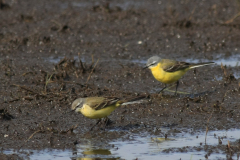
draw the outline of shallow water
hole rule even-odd
[[[194,63],[207,62],[212,61],[216,63],[217,65],[221,65],[222,64],[227,66],[234,67],[240,66],[240,53],[234,53],[236,54],[232,54],[231,56],[226,57],[222,54],[220,54],[213,58],[213,60],[203,59],[187,59],[183,61]]]
[[[212,61],[216,63],[216,65],[220,65],[221,67],[221,64],[228,67],[236,67],[240,66],[240,54],[233,54],[230,56],[226,58],[221,54],[220,54],[216,56],[214,60],[210,60]],[[106,59],[100,59],[100,61],[115,61],[121,63],[135,63],[143,67],[144,67],[147,61],[146,59],[133,59],[129,60],[125,59],[110,59],[112,60]],[[43,58],[46,60],[52,63],[56,64],[60,62],[60,60],[64,58],[63,56],[58,56],[60,57],[53,57]],[[211,61],[207,59],[184,59],[180,61],[184,61],[194,63],[209,62]],[[213,80],[221,81],[223,78],[223,76],[218,75],[217,74]],[[240,73],[237,71],[233,72],[233,74],[236,79],[239,79],[240,77]],[[86,62],[87,61],[84,57],[80,57],[82,62]],[[78,56],[74,56],[74,59],[78,62],[79,62],[79,58]]]
[[[21,153],[30,153],[29,158],[34,160],[47,159],[57,159],[61,160],[78,159],[78,160],[99,158],[100,159],[113,159],[111,160],[120,159],[147,159],[156,160],[160,158],[171,159],[205,159],[205,155],[207,154],[203,149],[205,145],[212,146],[223,145],[227,145],[229,140],[230,143],[235,141],[240,138],[240,130],[236,129],[229,130],[211,131],[207,133],[206,144],[205,141],[205,132],[198,132],[193,134],[187,133],[180,133],[173,137],[170,137],[166,139],[162,137],[140,136],[136,135],[130,136],[130,140],[117,140],[105,145],[96,145],[101,143],[94,142],[94,143],[89,140],[87,142],[76,145],[76,150],[60,150],[48,149],[40,151],[30,150],[25,150]],[[218,152],[214,152],[207,157],[210,159],[225,159],[226,155],[220,150],[216,151]],[[6,154],[16,153],[15,151],[7,150],[2,152]],[[188,149],[183,152],[179,152],[178,150],[184,147]],[[219,144],[219,138],[220,138],[223,144]],[[201,149],[199,151],[196,150],[196,147]],[[236,158],[235,154],[232,158]],[[25,154],[19,154],[23,156]]]
[[[139,1],[127,1],[115,2],[109,3],[109,6],[110,8],[119,7],[123,10],[125,10],[135,8],[135,9],[137,8],[141,8],[141,7],[146,5],[146,2],[142,0],[137,0]],[[78,7],[85,8],[95,6],[101,5],[105,5],[105,3],[100,3],[96,1],[97,2],[92,3],[92,2],[85,3],[87,2],[73,2],[70,4],[74,7]],[[63,4],[66,5],[68,4]]]
[[[221,65],[222,64],[228,66],[235,67],[240,66],[240,54],[233,54],[230,56],[226,58],[221,54],[220,54],[213,59],[214,60],[202,59],[182,59],[181,61],[189,62],[194,63],[208,62],[212,61],[216,63],[217,65]],[[146,59],[133,59],[129,60],[125,59],[114,59],[110,58],[112,59],[100,59],[100,61],[115,61],[124,62],[141,64],[145,65],[147,61],[147,57]],[[58,63],[62,58],[63,60],[64,56],[59,56],[57,57],[51,57],[43,58],[46,60],[53,63]],[[74,59],[78,61],[78,56],[74,56]],[[81,59],[84,63],[85,59],[81,57]]]

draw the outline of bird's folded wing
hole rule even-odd
[[[181,70],[185,70],[183,69],[189,68],[190,64],[191,65],[190,63],[182,62],[175,61],[173,60],[163,59],[161,63],[161,66],[164,71],[169,72],[175,72]]]
[[[94,100],[92,100],[85,103],[93,109],[98,110],[99,110],[107,107],[117,102],[118,100],[119,102],[119,98],[113,97],[94,97]]]

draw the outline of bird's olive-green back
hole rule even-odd
[[[120,100],[119,99],[115,97],[87,97],[89,98],[85,98],[85,104],[96,110],[99,110],[103,108],[107,107],[116,103]]]
[[[162,67],[164,71],[169,72],[174,72],[176,71],[188,69],[191,64],[189,63],[184,62],[180,62],[168,59],[163,59],[159,62],[161,63],[161,67]]]

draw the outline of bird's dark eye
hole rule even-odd
[[[156,62],[154,62],[149,65],[152,66],[156,64]]]

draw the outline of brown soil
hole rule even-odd
[[[1,81],[0,90],[0,149],[15,149],[72,148],[76,144],[81,142],[81,138],[90,138],[103,141],[119,138],[131,133],[157,135],[162,136],[166,134],[170,136],[190,128],[193,132],[197,130],[205,130],[207,125],[209,130],[218,129],[240,128],[240,105],[239,98],[240,92],[239,79],[234,78],[233,73],[240,71],[240,67],[227,67],[216,65],[203,67],[188,72],[180,81],[179,91],[191,93],[187,95],[181,93],[176,96],[166,91],[162,94],[156,94],[164,85],[154,79],[149,70],[141,70],[147,59],[153,55],[159,55],[163,58],[167,58],[185,61],[189,59],[206,59],[213,62],[218,57],[224,59],[235,54],[239,54],[240,34],[240,18],[236,18],[232,23],[224,23],[239,12],[239,4],[235,1],[153,1],[99,1],[71,1],[55,0],[7,1],[1,0],[0,5],[0,77]],[[101,126],[92,132],[88,132],[95,121],[84,117],[80,114],[70,112],[70,106],[74,99],[79,97],[98,96],[114,96],[122,98],[131,97],[138,95],[145,95],[150,99],[147,103],[131,105],[118,108],[108,117],[113,121],[104,131]],[[162,127],[169,128],[169,132],[164,134],[161,130]],[[222,77],[219,81],[215,77]]]

